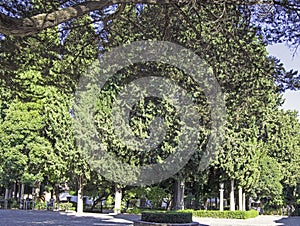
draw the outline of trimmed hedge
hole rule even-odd
[[[214,211],[208,210],[210,211],[200,210],[181,210],[177,212],[191,213],[195,217],[205,217],[218,218],[237,219],[243,219],[254,218],[258,216],[259,215],[258,211],[254,210],[244,211]]]
[[[192,213],[188,212],[142,212],[141,221],[149,222],[162,223],[192,223]]]

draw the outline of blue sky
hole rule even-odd
[[[275,44],[277,45],[268,46],[267,49],[270,55],[275,56],[281,60],[281,61],[284,65],[286,69],[293,69],[298,70],[299,73],[300,71],[300,53],[299,49],[298,51],[293,57],[293,52],[284,44]],[[285,109],[294,110],[298,110],[296,111],[300,112],[300,91],[286,91],[284,94],[285,99],[286,99],[284,104],[283,107]],[[298,117],[300,121],[300,115],[298,112]]]

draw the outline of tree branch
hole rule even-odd
[[[49,13],[43,13],[33,16],[29,18],[16,18],[8,16],[0,12],[0,33],[7,35],[20,36],[24,36],[37,33],[47,28],[51,28],[69,20],[75,18],[80,17],[92,11],[116,4],[129,3],[138,4],[136,3],[155,4],[161,4],[159,5],[177,3],[177,0],[96,0],[94,1],[88,1],[69,7],[65,8]]]
[[[112,5],[117,4],[139,4],[137,3],[163,5],[183,3],[189,3],[193,4],[194,0],[96,0],[92,1],[87,1],[79,3],[73,6],[68,7],[48,13],[42,13],[26,18],[20,18],[12,17],[0,12],[0,33],[7,35],[20,36],[24,36],[34,34],[39,32],[47,28],[51,28],[67,21],[74,18],[80,17],[86,14],[95,10],[99,10]],[[200,1],[211,3],[215,3],[217,4],[225,2],[231,4],[245,4],[249,5],[260,4],[278,4],[282,3],[275,0],[250,0],[246,1],[238,0],[202,0]]]

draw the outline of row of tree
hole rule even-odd
[[[194,207],[199,208],[201,198],[209,196],[218,196],[219,183],[225,183],[226,190],[231,190],[231,209],[235,209],[234,200],[234,183],[239,189],[240,197],[247,196],[263,200],[274,206],[296,201],[296,188],[300,181],[299,169],[300,147],[300,125],[295,112],[285,111],[279,108],[283,101],[280,93],[282,86],[279,79],[295,73],[286,72],[278,60],[269,57],[263,39],[257,36],[258,31],[245,17],[246,11],[232,4],[217,5],[209,4],[196,4],[162,6],[130,4],[122,7],[110,7],[85,17],[76,19],[31,36],[23,37],[3,36],[1,42],[0,92],[1,134],[0,149],[1,155],[0,184],[8,190],[16,182],[36,186],[47,184],[59,193],[60,184],[67,182],[82,199],[83,194],[99,197],[96,202],[115,192],[115,209],[120,209],[121,192],[124,192],[123,198],[144,197],[155,199],[150,191],[156,191],[160,198],[169,198],[172,202],[171,206],[176,209],[184,208],[184,195],[194,196]],[[181,130],[180,120],[176,115],[175,109],[159,99],[153,98],[142,100],[131,111],[131,128],[136,135],[142,138],[150,137],[148,129],[151,122],[157,116],[165,118],[168,128],[167,137],[161,145],[151,150],[133,150],[125,146],[113,133],[111,122],[112,104],[123,86],[135,78],[147,76],[153,74],[174,80],[191,94],[200,118],[201,134],[196,142],[198,149],[183,168],[172,177],[152,186],[145,186],[141,195],[140,189],[127,186],[132,178],[125,178],[123,185],[107,179],[89,166],[84,148],[78,140],[88,140],[90,135],[78,133],[73,125],[74,120],[81,112],[74,107],[74,96],[79,82],[86,74],[87,68],[106,52],[114,47],[137,40],[161,40],[176,43],[196,53],[211,69],[225,96],[226,110],[224,130],[222,143],[216,147],[216,155],[205,170],[200,164],[205,152],[211,125],[210,109],[204,94],[191,77],[173,66],[150,62],[131,65],[117,72],[110,82],[99,94],[93,117],[98,132],[101,136],[101,142],[108,147],[109,153],[126,164],[142,166],[163,161],[166,157],[175,152]],[[33,7],[50,11],[59,6],[59,2],[48,5],[38,1]],[[108,16],[118,14],[118,19],[113,19]],[[246,206],[241,198],[238,206]],[[92,23],[92,19],[98,18],[99,23]],[[82,209],[82,204],[78,201],[78,210]],[[116,175],[115,169],[111,169],[111,175]],[[109,19],[105,24],[103,18]],[[219,20],[217,15],[223,15]],[[152,203],[160,204],[157,200]]]

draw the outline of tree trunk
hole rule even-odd
[[[40,198],[44,196],[45,187],[44,183],[41,183],[40,185],[39,196]]]
[[[215,197],[215,210],[219,209],[218,208],[218,197]],[[219,201],[220,201],[220,200],[219,199]]]
[[[204,204],[204,210],[207,210],[208,208],[208,199],[206,196],[203,200]]]
[[[242,210],[245,211],[246,211],[246,194],[244,191],[243,196],[243,206]]]
[[[99,197],[98,199],[94,200],[92,206],[91,207],[91,211],[93,211],[95,207],[99,202],[100,201],[101,201]],[[102,211],[101,210],[101,212],[102,212]]]
[[[248,209],[250,210],[252,208],[252,204],[253,200],[252,197],[249,197],[248,202]]]
[[[18,194],[18,189],[17,182],[15,182],[13,188],[13,195],[12,193],[13,197],[11,197],[17,201],[18,198],[16,197],[18,197],[17,192]]]
[[[121,208],[122,194],[122,190],[120,186],[116,185],[115,188],[115,198],[114,213],[119,214],[121,212]]]
[[[185,179],[181,178],[175,180],[174,189],[174,209],[177,210],[183,210],[184,208],[184,197],[185,183]]]
[[[4,203],[4,209],[7,209],[8,202],[9,196],[9,189],[5,188],[5,192]]]
[[[200,208],[200,186],[199,182],[196,182],[195,186],[196,188],[195,197],[194,208],[195,210],[199,210]]]
[[[77,213],[83,213],[83,189],[82,180],[82,176],[78,176],[78,188],[77,203]]]
[[[57,206],[57,210],[60,210],[60,206],[59,193],[59,187],[57,186],[55,186],[55,194]]]
[[[23,203],[24,199],[23,201],[24,189],[24,185],[22,182],[20,185],[20,191],[19,195],[20,207],[19,205],[20,209],[23,209],[24,201]]]
[[[230,209],[231,211],[235,211],[235,207],[234,192],[234,180],[231,180],[231,184],[230,199]]]
[[[40,193],[41,183],[39,182],[37,183],[36,184],[33,189],[33,193],[34,199],[35,200],[40,197]]]
[[[242,212],[243,208],[243,192],[242,187],[239,187],[239,210],[241,210]]]

